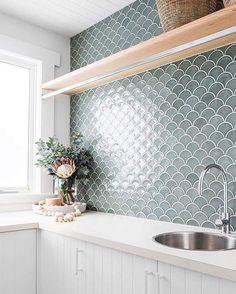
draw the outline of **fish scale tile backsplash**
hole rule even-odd
[[[212,170],[207,174],[204,185],[204,196],[199,196],[197,188],[199,175],[206,165],[215,162],[225,167],[229,183],[229,205],[232,216],[232,228],[236,230],[236,43],[221,48],[118,81],[71,97],[71,130],[82,130],[86,146],[92,153],[94,160],[94,169],[87,187],[79,187],[79,198],[86,201],[91,209],[108,212],[208,227],[215,227],[214,223],[218,215],[219,207],[223,205],[223,190],[222,177],[216,170]],[[161,33],[162,31],[154,0],[147,1],[139,0],[71,39],[71,65],[73,70]]]

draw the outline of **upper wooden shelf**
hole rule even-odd
[[[186,58],[218,47],[232,43],[236,41],[236,5],[229,7],[216,12],[171,31],[167,32],[105,58],[43,84],[41,88],[49,93],[44,94],[42,98],[46,98],[60,94],[65,94],[70,95],[85,91],[92,88],[148,70],[156,68],[162,65]]]

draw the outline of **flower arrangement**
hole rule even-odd
[[[59,142],[57,138],[53,137],[49,137],[46,142],[41,139],[36,143],[38,151],[37,152],[37,156],[38,156],[36,165],[43,168],[47,170],[48,174],[54,177],[54,179],[60,179],[60,184],[59,195],[61,199],[63,204],[70,204],[75,201],[74,194],[73,196],[74,191],[72,187],[76,179],[85,184],[87,183],[88,179],[91,169],[92,162],[92,158],[89,152],[82,147],[83,145],[82,134],[79,132],[74,132],[72,135],[72,139],[71,144],[67,146]]]

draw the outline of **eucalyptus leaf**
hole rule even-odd
[[[80,180],[81,182],[86,184],[92,169],[92,165],[93,161],[91,156],[89,152],[83,148],[83,143],[82,136],[80,132],[75,132],[72,134],[72,138],[71,145],[67,146],[59,142],[57,138],[53,137],[49,137],[47,141],[40,139],[35,143],[37,146],[37,159],[36,166],[41,167],[45,169],[49,175],[56,177],[56,175],[53,169],[53,165],[56,160],[61,160],[70,159],[74,161],[76,168],[75,173],[70,177],[73,177]]]

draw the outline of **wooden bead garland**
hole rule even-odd
[[[44,210],[43,206],[36,212],[34,212],[40,215],[47,216],[53,216],[55,221],[58,222],[71,222],[75,220],[75,218],[81,216],[81,212],[78,206],[76,205],[74,205],[74,207],[75,211],[73,212],[64,214],[63,212],[53,212]]]

